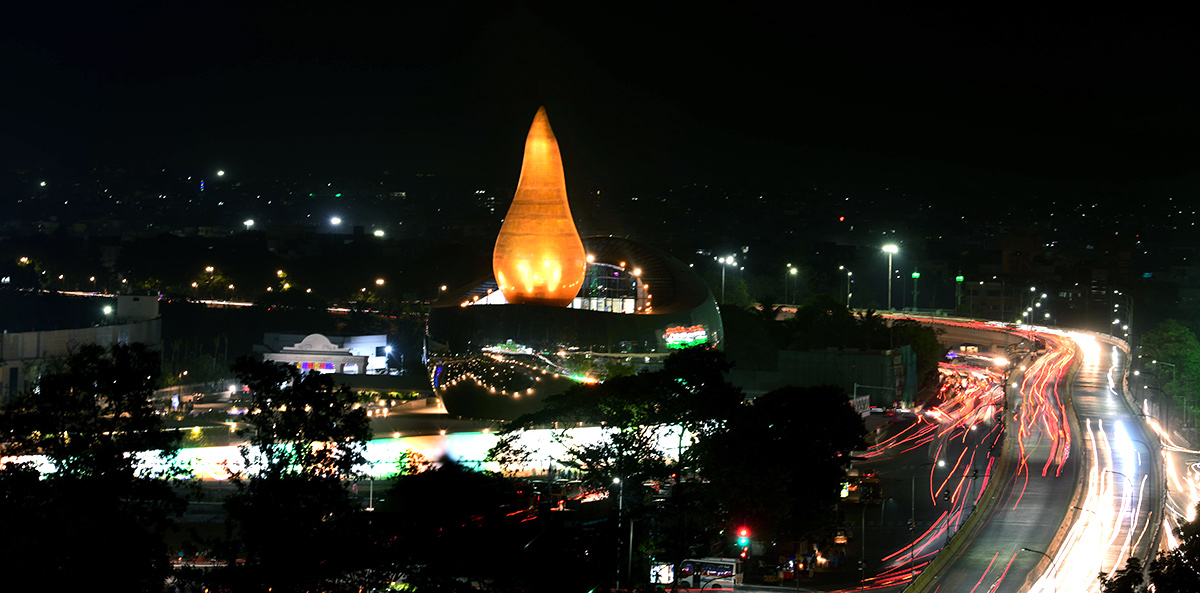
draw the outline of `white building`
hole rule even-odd
[[[389,353],[385,335],[349,336],[327,336],[320,334],[301,335],[297,334],[272,334],[264,335],[264,344],[258,348],[263,356],[264,360],[292,365],[303,371],[315,370],[322,373],[353,374],[387,374]]]

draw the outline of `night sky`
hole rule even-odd
[[[940,180],[1042,180],[1098,186],[1149,183],[1191,174],[1197,169],[1200,118],[1197,114],[1196,46],[1188,20],[1172,14],[999,12],[951,11],[904,3],[831,3],[850,7],[778,11],[766,4],[718,8],[716,4],[665,3],[653,8],[589,3],[506,4],[437,2],[420,9],[400,1],[369,9],[346,3],[203,3],[7,6],[1,33],[0,158],[19,165],[81,167],[97,162],[153,163],[179,167],[218,167],[248,175],[315,172],[324,174],[427,173],[513,185],[525,134],[537,106],[546,104],[573,184],[620,187],[716,182],[774,186],[821,181],[936,183]]]

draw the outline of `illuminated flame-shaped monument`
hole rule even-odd
[[[497,284],[508,302],[516,304],[531,304],[562,307],[568,305],[577,294],[584,279],[586,270],[585,252],[569,208],[560,151],[543,106],[537,112],[526,140],[521,173],[514,198],[498,235],[493,254],[493,270]]]

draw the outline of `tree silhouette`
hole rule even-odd
[[[169,569],[169,555],[162,537],[186,505],[172,490],[173,470],[155,472],[142,468],[140,462],[155,454],[168,462],[178,442],[178,432],[164,432],[161,419],[150,402],[158,376],[159,355],[140,344],[111,346],[83,345],[43,366],[37,385],[0,411],[4,455],[44,455],[54,470],[44,473],[30,463],[6,463],[0,471],[0,519],[10,537],[0,538],[0,553],[8,565],[39,576],[50,587],[59,578],[63,585],[85,579],[120,591],[160,591]]]

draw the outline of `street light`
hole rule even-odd
[[[883,246],[882,250],[888,254],[887,288],[888,293],[887,300],[887,307],[890,312],[892,309],[892,258],[894,254],[898,253],[898,246],[892,244]]]
[[[246,228],[247,231],[251,230],[255,223],[256,222],[252,219],[248,219],[243,222],[243,223]]]
[[[915,475],[924,467],[930,466],[945,467],[945,460],[938,460],[935,462],[927,462],[922,464],[915,468],[911,478],[910,489],[910,519],[909,526],[910,532],[915,533]],[[910,575],[913,570],[915,565],[915,539],[913,543],[910,547]]]
[[[1078,506],[1071,506],[1071,508],[1092,513],[1097,519],[1100,525],[1101,537],[1103,537],[1105,528],[1103,520],[1095,511]],[[1103,567],[1104,559],[1102,555],[1098,555],[1099,568],[1099,572],[1103,572]]]
[[[612,483],[619,486],[618,515],[618,534],[619,534],[622,521],[623,515],[623,494],[624,482],[618,477],[614,477]],[[620,590],[620,581],[621,573],[619,559],[617,563],[616,589]],[[617,558],[620,559],[620,549],[619,535],[618,536],[618,551]]]
[[[788,276],[796,276],[798,273],[798,268],[792,266],[789,262],[787,265],[787,271],[784,277],[784,302],[786,303],[790,302],[789,298],[788,285]]]
[[[838,269],[840,270],[844,270],[846,274],[846,304],[847,308],[850,308],[851,290],[851,282],[852,272],[844,267],[840,265]]]
[[[718,261],[721,265],[722,275],[722,282],[721,301],[723,305],[725,302],[725,276],[726,266],[736,266],[737,264],[735,258],[731,254],[731,256],[719,258]]]

